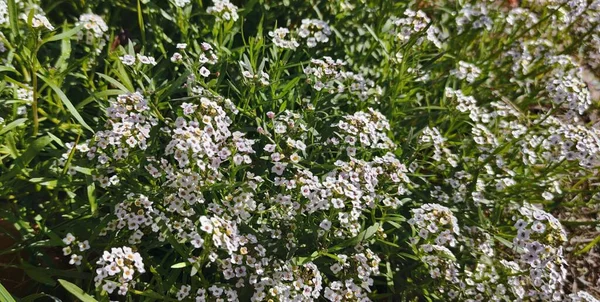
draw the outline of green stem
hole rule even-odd
[[[33,126],[33,137],[37,137],[39,126],[38,108],[37,97],[38,99],[37,82],[37,53],[38,47],[36,41],[36,46],[34,51],[32,55],[32,66],[31,70],[32,70],[31,74],[32,78],[32,89],[33,91],[32,100]]]

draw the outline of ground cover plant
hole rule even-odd
[[[72,1],[0,0],[0,284],[0,301],[426,301],[598,301],[600,284],[596,257],[600,240],[599,214],[600,125],[597,120],[598,100],[594,93],[595,75],[600,75],[600,0],[560,0],[512,2],[347,0],[337,1],[122,0]]]

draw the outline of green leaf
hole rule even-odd
[[[58,298],[45,293],[37,293],[25,297],[21,299],[20,298],[20,302],[32,302],[37,300],[40,298],[49,298],[56,302],[63,302]],[[46,301],[48,300],[43,300]]]
[[[97,75],[98,75],[115,86],[116,87],[124,92],[133,92],[133,87],[131,87],[131,89],[125,86],[121,83],[115,79],[107,75],[101,73],[97,73]]]
[[[7,302],[16,302],[14,298],[12,296],[0,282],[0,301]]]
[[[171,268],[183,268],[187,266],[187,263],[183,262],[179,262],[181,263],[177,263],[171,266]]]
[[[92,214],[93,215],[96,213],[97,209],[97,202],[95,194],[95,184],[93,181],[91,176],[86,176],[87,190],[87,194],[88,200]]]
[[[92,132],[94,132],[92,128],[86,123],[77,110],[61,89],[48,79],[38,73],[38,77],[44,81],[50,88],[52,88],[59,97],[61,101],[67,108],[71,114],[83,127]]]
[[[28,265],[24,265],[24,270],[27,275],[28,276],[32,279],[42,284],[48,285],[50,286],[54,286],[56,285],[56,281],[46,272],[35,268],[34,267],[29,269],[26,267],[31,267]]]
[[[18,8],[15,0],[9,0],[7,1],[8,9],[10,26],[12,34],[16,37],[19,33],[18,28]]]
[[[42,40],[41,45],[42,45],[48,42],[56,41],[64,39],[69,38],[74,35],[81,30],[82,26],[83,25],[79,25],[67,31],[65,31],[60,34],[54,35]]]
[[[588,244],[581,250],[575,253],[575,255],[580,255],[588,252],[595,246],[600,243],[600,235],[598,236]]]
[[[91,296],[86,293],[80,288],[76,285],[72,283],[62,279],[58,279],[58,282],[68,291],[76,297],[83,302],[99,302]]]
[[[92,92],[91,91],[91,96],[82,101],[75,106],[78,110],[84,107],[95,100],[106,97],[115,95],[119,95],[124,93],[127,92],[119,89],[110,89],[96,93]]]
[[[31,145],[29,145],[25,152],[15,160],[13,166],[9,172],[4,174],[0,178],[0,182],[3,182],[14,177],[30,163],[45,146],[49,144],[52,140],[52,138],[45,136],[35,140]]]
[[[0,129],[0,135],[1,135],[17,127],[22,124],[29,119],[25,118],[21,118],[16,120],[15,120],[4,127]]]
[[[141,6],[141,1],[139,0],[137,2],[138,23],[142,37],[142,41],[145,45],[146,43],[146,34],[144,22],[143,18],[143,14]]]
[[[0,72],[11,72],[16,73],[20,75],[22,73],[18,72],[15,68],[8,66],[0,66]]]
[[[508,240],[497,235],[494,235],[494,238],[504,245],[512,249],[514,245],[513,244],[512,242]]]

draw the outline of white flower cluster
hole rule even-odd
[[[390,125],[386,117],[376,110],[369,108],[367,112],[357,112],[352,115],[346,115],[343,120],[339,121],[336,126],[340,132],[340,137],[343,143],[349,145],[346,149],[349,156],[356,156],[356,146],[358,145],[363,148],[389,150],[393,149],[395,145],[391,139],[387,135],[386,131],[390,131]]]
[[[539,289],[525,293],[519,289],[516,295],[522,298],[525,294],[531,299],[549,300],[553,297],[561,297],[562,285],[566,279],[566,262],[563,257],[562,245],[567,241],[566,233],[559,220],[550,214],[526,203],[518,209],[520,215],[514,226],[517,230],[517,234],[513,241],[516,253],[515,268],[517,272],[526,272],[527,275],[509,277],[509,283],[513,284],[517,289],[522,286],[531,286]]]
[[[300,45],[287,28],[278,28],[272,31],[269,31],[268,35],[272,38],[274,44],[278,47],[288,49],[296,49]],[[290,38],[287,38],[289,34]]]
[[[457,69],[450,70],[450,74],[455,76],[457,78],[462,80],[465,79],[468,83],[472,83],[481,75],[481,71],[478,67],[473,64],[468,63],[463,61],[459,61]]]
[[[575,125],[552,116],[543,121],[542,126],[548,127],[547,137],[542,141],[541,146],[545,149],[541,156],[546,160],[558,162],[564,159],[571,161],[578,160],[581,167],[592,169],[600,165],[600,130],[596,128],[590,128],[580,125]]]
[[[340,254],[336,255],[338,261],[330,266],[330,270],[336,275],[342,275],[354,271],[358,272],[357,278],[347,278],[344,282],[340,281],[333,281],[325,288],[324,297],[330,301],[335,302],[342,301],[346,298],[350,297],[356,299],[356,301],[371,301],[368,296],[374,283],[373,276],[380,275],[379,266],[381,259],[367,247],[363,252],[359,252],[349,257],[344,254]],[[364,250],[361,246],[358,250]]]
[[[33,89],[29,87],[24,87],[26,88],[20,87],[15,91],[17,91],[17,95],[16,96],[18,100],[22,100],[28,102],[25,104],[29,105],[33,100]]]
[[[174,0],[175,7],[176,6],[182,8],[189,4],[192,1],[190,0]]]
[[[111,101],[110,107],[106,110],[108,119],[105,127],[110,130],[98,131],[95,136],[95,144],[99,149],[96,151],[104,150],[111,146],[115,147],[117,151],[110,156],[118,160],[126,158],[129,151],[135,148],[142,150],[147,149],[147,140],[150,136],[150,131],[153,126],[157,124],[156,120],[150,113],[150,108],[147,101],[139,92],[125,94],[119,95],[115,100]],[[109,157],[98,158],[100,164],[108,163]],[[94,158],[94,149],[91,149],[87,157]]]
[[[230,118],[216,100],[211,100],[206,97],[201,97],[200,101],[199,110],[194,109],[195,106],[188,106],[189,109],[188,114],[194,116],[194,119],[188,122],[182,117],[177,118],[174,129],[172,131],[172,139],[165,149],[165,155],[173,155],[179,164],[179,168],[184,168],[190,166],[198,166],[202,170],[210,169],[216,171],[224,161],[228,160],[231,156],[235,155],[234,162],[239,165],[243,162],[250,164],[251,160],[248,154],[254,153],[252,146],[254,142],[243,137],[245,135],[240,132],[231,133],[229,129],[232,122]],[[242,162],[237,160],[241,156]]]
[[[347,91],[356,96],[363,102],[372,96],[377,97],[381,92],[381,88],[375,85],[373,81],[365,78],[362,74],[355,73],[351,71],[344,71],[343,68],[347,63],[339,59],[335,60],[325,55],[322,59],[311,59],[311,64],[303,69],[304,74],[308,76],[313,88],[318,91],[324,91],[331,94],[340,94]]]
[[[103,20],[101,16],[91,13],[82,14],[79,19],[78,23],[75,25],[83,25],[83,27],[86,31],[86,44],[92,44],[94,38],[102,38],[104,34],[108,31],[108,27],[104,20]],[[81,36],[80,39],[84,36]]]
[[[431,143],[434,149],[434,153],[432,159],[437,162],[445,161],[453,167],[457,167],[459,159],[457,155],[452,153],[452,151],[445,146],[445,139],[436,127],[426,127],[423,131],[418,142],[426,144]],[[445,164],[438,164],[435,166],[441,170],[445,170],[446,168]]]
[[[107,235],[107,232],[126,229],[133,232],[128,240],[129,244],[139,244],[144,234],[140,229],[152,226],[152,230],[157,230],[155,219],[157,213],[152,206],[153,203],[144,195],[140,194],[136,197],[133,193],[128,193],[124,202],[116,204],[114,211],[115,219],[108,223],[107,227],[102,230],[100,234],[102,236]]]
[[[8,8],[7,4],[5,0],[0,0],[0,25],[7,24],[9,23],[9,19]]]
[[[441,48],[442,44],[439,37],[440,35],[440,30],[435,26],[431,24],[431,20],[424,12],[420,10],[416,12],[408,8],[404,13],[404,18],[392,17],[389,21],[395,26],[391,31],[401,43],[407,42],[412,38],[418,38],[417,44],[421,44],[422,40],[421,34],[426,33],[426,39],[432,42],[436,47]]]
[[[534,24],[540,21],[537,15],[529,10],[529,9],[517,7],[509,10],[505,17],[506,19],[506,27],[504,28],[504,32],[510,34],[514,31],[520,28],[521,25],[526,24]],[[533,30],[529,32],[530,36],[535,36],[535,31]]]
[[[298,36],[306,40],[307,47],[311,48],[316,47],[318,43],[327,43],[331,34],[331,30],[327,22],[321,20],[315,19],[303,19],[300,27],[298,30]]]
[[[455,247],[458,242],[455,235],[460,235],[460,230],[458,224],[457,219],[449,208],[438,204],[424,204],[418,208],[411,210],[413,217],[407,222],[414,227],[418,236],[411,237],[413,242],[419,242],[419,237],[430,243],[432,238],[435,245]]]
[[[578,292],[570,294],[567,296],[569,302],[600,302],[600,300],[597,299],[586,291],[578,291]]]
[[[269,74],[261,70],[256,72],[253,71],[251,66],[244,62],[240,62],[240,65],[242,70],[242,74],[246,80],[247,79],[250,83],[255,83],[255,82],[263,86],[267,86],[271,83],[269,82],[270,78]]]
[[[551,75],[546,84],[546,91],[553,102],[559,106],[563,106],[579,114],[583,114],[588,109],[591,104],[591,99],[589,91],[586,84],[583,80],[580,70],[570,57],[564,56],[550,58],[550,62],[557,62],[560,66]]]
[[[136,56],[127,54],[119,58],[124,65],[131,66],[135,64],[136,62],[136,57],[138,62],[145,65],[150,65],[155,66],[157,63],[154,57],[150,56],[146,56],[138,53]]]
[[[81,241],[77,240],[75,236],[69,233],[63,239],[63,243],[67,246],[63,248],[63,256],[70,256],[69,264],[78,266],[81,265],[81,260],[82,262],[84,256],[73,253],[73,246],[76,246],[80,252],[84,253],[83,252],[91,248],[88,240]]]
[[[239,18],[237,11],[238,8],[228,0],[213,0],[214,5],[207,8],[207,14],[211,14],[216,16],[217,20],[232,21],[237,21]]]
[[[35,14],[33,17],[32,22],[32,27],[35,28],[45,27],[46,29],[52,31],[55,29],[54,27],[44,15],[39,14]],[[25,17],[27,16],[22,15]]]
[[[308,48],[314,48],[320,43],[327,43],[332,32],[327,22],[317,19],[303,19],[299,28],[295,31],[291,31],[287,28],[278,28],[272,31],[269,31],[268,35],[272,38],[274,44],[278,47],[288,49],[295,49],[300,46],[298,39],[304,39]]]
[[[129,289],[135,285],[133,278],[136,272],[141,273],[145,272],[143,260],[139,253],[135,252],[129,247],[123,246],[124,247],[111,248],[111,251],[105,251],[97,262],[98,267],[96,270],[96,275],[94,279],[97,288],[101,286],[103,290],[110,294],[119,286],[118,295],[126,295]]]
[[[488,15],[488,6],[486,2],[478,2],[474,5],[467,3],[459,11],[455,21],[457,25],[459,34],[463,32],[466,26],[470,26],[474,29],[478,29],[485,28],[485,30],[490,31],[493,25],[493,20]]]

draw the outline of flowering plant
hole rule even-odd
[[[500,2],[348,0],[340,1],[246,1],[212,0],[58,2],[54,4],[36,0],[0,0],[0,225],[9,244],[0,251],[0,297],[12,301],[12,294],[28,301],[43,297],[66,301],[70,295],[88,301],[599,301],[600,278],[582,263],[595,255],[599,239],[571,241],[597,232],[600,203],[600,131],[595,76],[599,75],[600,1],[574,0],[525,1],[514,8]],[[20,280],[5,278],[12,269],[23,273]]]

